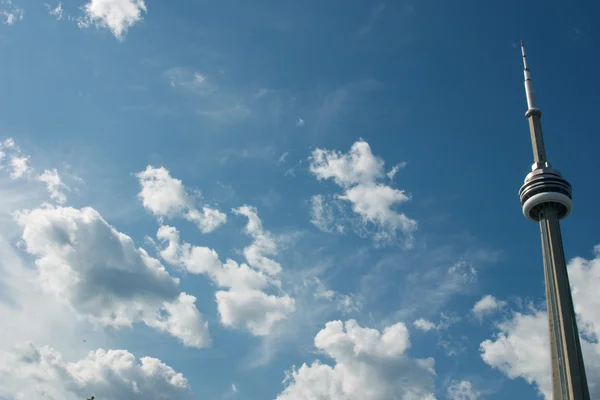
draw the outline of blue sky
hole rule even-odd
[[[538,228],[522,216],[517,192],[532,163],[519,41],[526,43],[550,161],[574,186],[574,211],[561,225],[592,392],[600,391],[600,305],[595,295],[600,279],[600,243],[594,213],[599,190],[593,179],[600,140],[594,125],[600,79],[597,73],[600,5],[593,2],[406,2],[240,1],[68,0],[62,1],[0,0],[0,111],[0,219],[5,227],[0,237],[0,353],[0,400],[42,395],[56,399],[78,399],[94,394],[99,400],[132,398],[288,400],[319,399],[524,399],[549,397],[545,304]]]

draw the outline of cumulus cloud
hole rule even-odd
[[[315,360],[311,365],[304,364],[299,368],[294,368],[287,374],[285,390],[277,396],[277,400],[381,400],[394,399],[417,400],[434,400],[434,362],[433,358],[421,359],[412,359],[405,352],[410,347],[409,332],[404,324],[398,323],[387,327],[382,331],[361,327],[354,319],[344,323],[340,321],[331,321],[316,335],[314,343],[316,347],[335,362],[333,367]]]
[[[90,0],[83,8],[85,15],[78,20],[79,27],[84,28],[95,26],[98,28],[105,28],[110,29],[114,36],[119,40],[123,40],[129,28],[142,20],[142,14],[147,12],[147,8],[144,0]]]
[[[38,180],[45,183],[52,199],[54,199],[57,203],[62,204],[66,202],[66,196],[64,191],[69,189],[62,181],[56,169],[50,170],[45,170],[42,174],[37,177]]]
[[[182,217],[191,222],[195,223],[203,233],[208,233],[213,231],[226,222],[227,218],[226,214],[205,205],[201,210],[196,209],[192,198],[188,195],[184,186],[181,180],[171,177],[170,172],[165,168],[148,166],[144,171],[140,172],[136,175],[139,181],[141,190],[138,196],[142,201],[143,206],[155,216],[161,219],[165,218]]]
[[[497,324],[498,332],[494,338],[482,342],[480,346],[482,359],[489,365],[501,371],[511,378],[522,378],[537,388],[539,393],[548,400],[552,398],[547,312],[536,308],[526,313],[514,312],[508,320]],[[595,259],[575,258],[569,262],[568,269],[575,309],[578,315],[578,325],[588,381],[592,399],[600,396],[600,311],[600,301],[598,297],[598,287],[600,287],[600,246],[595,246]]]
[[[248,217],[248,222],[244,231],[255,240],[243,250],[247,263],[240,264],[228,258],[223,264],[216,251],[207,247],[195,246],[181,241],[177,229],[169,226],[162,226],[157,233],[157,237],[163,245],[159,255],[167,262],[179,266],[190,273],[207,275],[220,289],[215,295],[221,323],[226,326],[245,329],[257,336],[265,336],[271,333],[279,321],[286,319],[295,309],[295,300],[280,290],[281,282],[278,277],[282,270],[281,265],[269,257],[277,254],[277,245],[271,234],[263,229],[261,221],[253,207],[245,206],[235,209],[234,213]],[[274,291],[278,294],[271,294],[266,291]]]
[[[290,313],[294,311],[295,307],[294,299],[286,295],[282,296],[269,295],[259,290],[244,290],[234,289],[227,291],[219,291],[215,294],[222,324],[226,326],[237,327],[242,327],[246,329],[256,336],[265,336],[270,334],[277,323],[287,318]]]
[[[310,171],[320,180],[332,180],[345,191],[336,197],[351,204],[352,209],[359,217],[364,226],[372,225],[376,228],[373,236],[376,242],[389,242],[395,240],[398,232],[403,232],[406,246],[411,246],[412,232],[416,229],[417,223],[402,213],[396,211],[394,206],[409,201],[409,197],[405,192],[377,182],[384,177],[384,161],[374,156],[368,143],[360,139],[353,144],[348,153],[319,149],[313,151],[310,161]],[[323,208],[322,199],[317,198],[313,203],[313,220],[320,221],[314,218]]]
[[[414,321],[413,325],[418,329],[426,332],[429,331],[434,330],[437,328],[436,324],[428,320],[422,318],[415,321]]]
[[[258,216],[256,208],[245,205],[233,210],[234,214],[241,215],[248,218],[248,222],[245,228],[245,232],[254,239],[253,243],[244,249],[244,255],[249,265],[270,275],[275,276],[281,273],[282,269],[280,264],[268,257],[277,255],[277,245],[271,234],[263,229],[261,220]]]
[[[40,398],[72,400],[85,399],[92,395],[100,399],[140,399],[148,400],[171,399],[191,399],[188,381],[182,374],[155,358],[143,357],[138,360],[134,355],[124,350],[106,350],[100,349],[91,352],[83,359],[73,362],[65,361],[60,353],[48,346],[38,347],[30,343],[23,343],[0,357],[0,394],[0,398],[14,399],[29,398]]]
[[[476,302],[472,309],[472,311],[476,317],[481,318],[485,316],[493,313],[505,307],[507,303],[505,301],[501,301],[497,299],[491,295],[487,295],[483,297],[483,298]]]
[[[447,398],[450,400],[476,400],[480,398],[480,393],[473,388],[472,384],[468,381],[463,380],[461,381],[454,381],[448,386],[447,393]]]
[[[209,345],[208,327],[194,305],[195,297],[179,292],[177,279],[171,277],[159,261],[149,256],[145,250],[136,248],[131,238],[113,228],[92,208],[75,209],[70,207],[46,207],[17,213],[17,221],[23,230],[22,238],[27,252],[35,257],[38,274],[45,290],[68,304],[71,308],[97,325],[117,329],[140,322],[170,334],[182,341],[185,346],[202,347]]]

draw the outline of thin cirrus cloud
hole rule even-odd
[[[279,322],[286,319],[295,309],[295,300],[281,291],[280,275],[282,271],[281,265],[270,257],[276,255],[278,251],[277,245],[271,234],[263,229],[261,221],[253,207],[243,206],[234,210],[234,214],[245,216],[248,220],[245,230],[246,234],[253,238],[253,242],[242,251],[247,263],[239,264],[231,259],[221,262],[216,251],[207,247],[195,246],[181,241],[177,229],[169,226],[161,226],[156,236],[163,245],[159,253],[161,257],[170,264],[178,266],[193,274],[203,274],[213,281],[220,289],[215,294],[216,301],[221,323],[228,327],[245,329],[255,336],[265,336],[271,334]]]
[[[507,320],[497,323],[497,332],[494,338],[483,341],[480,346],[481,356],[488,365],[499,370],[512,379],[521,378],[536,386],[539,393],[547,400],[552,400],[552,385],[549,358],[548,319],[546,310],[530,306],[530,310],[525,312],[512,312]],[[595,259],[589,260],[577,257],[571,260],[568,265],[568,270],[580,335],[581,345],[585,363],[591,398],[600,397],[600,386],[596,383],[600,381],[600,345],[597,341],[600,337],[600,300],[598,296],[598,287],[600,287],[600,245],[594,248]]]
[[[342,194],[335,195],[334,199],[350,204],[353,212],[359,217],[358,232],[372,236],[376,243],[387,243],[395,241],[399,233],[403,233],[405,246],[412,247],[412,234],[418,226],[416,221],[395,210],[396,205],[409,201],[410,197],[403,191],[379,182],[384,176],[384,160],[374,156],[368,143],[360,139],[353,144],[348,153],[343,153],[333,150],[317,149],[312,152],[309,170],[318,180],[332,180],[343,190]],[[322,196],[312,198],[312,222],[320,229],[326,231],[340,231],[339,225],[341,225],[333,215],[331,206],[325,204]]]

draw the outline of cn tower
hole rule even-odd
[[[556,169],[553,169],[547,159],[542,133],[541,120],[541,111],[536,107],[531,78],[523,43],[521,42],[522,55],[524,64],[525,87],[528,109],[525,115],[528,119],[534,158],[532,172],[527,175],[524,183],[519,192],[523,213],[527,219],[539,223],[541,235],[549,329],[553,400],[589,400],[590,396],[587,381],[566,265],[559,221],[567,216],[572,208],[572,191],[571,186]]]

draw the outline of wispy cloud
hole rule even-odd
[[[21,8],[13,4],[13,0],[0,0],[0,16],[4,17],[4,23],[8,25],[13,25],[17,21],[23,20],[24,14],[24,10]]]
[[[371,79],[364,79],[346,84],[326,94],[322,101],[321,105],[317,111],[317,118],[316,122],[317,126],[323,127],[335,120],[338,116],[344,112],[348,112],[355,108],[360,106],[360,98],[366,94],[383,88],[383,84],[377,80]]]
[[[289,154],[288,152],[284,152],[279,158],[277,162],[279,164],[283,164],[286,160]]]
[[[379,3],[370,13],[368,17],[366,22],[360,27],[357,33],[357,36],[362,36],[370,32],[377,21],[385,9],[386,5],[385,3]]]
[[[394,180],[395,175],[397,174],[399,170],[404,168],[407,166],[407,162],[402,162],[397,164],[390,170],[390,171],[386,173],[387,177],[391,180]]]
[[[192,104],[195,113],[199,116],[221,123],[232,123],[252,117],[261,106],[262,102],[268,101],[270,92],[265,90],[258,93],[249,88],[239,87],[234,88],[229,85],[220,83],[220,74],[205,73],[186,67],[174,67],[165,71],[163,75],[172,89],[188,95],[184,100]]]
[[[52,6],[48,3],[44,3],[48,11],[48,14],[55,17],[59,21],[64,19],[69,20],[73,20],[72,16],[68,14],[64,11],[62,2],[59,1],[56,5],[57,6]]]
[[[62,181],[58,173],[57,169],[53,169],[49,170],[45,170],[41,175],[37,177],[38,180],[45,183],[52,199],[54,199],[57,203],[62,204],[66,202],[67,198],[64,192],[70,190],[68,186]]]

